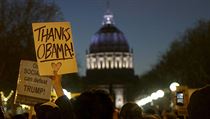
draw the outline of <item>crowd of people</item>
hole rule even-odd
[[[53,82],[53,86],[58,97],[55,102],[49,102],[40,104],[36,104],[34,107],[36,114],[37,115],[30,118],[35,119],[179,119],[176,115],[168,113],[161,115],[155,114],[147,114],[143,112],[142,108],[133,102],[128,102],[122,106],[120,110],[115,108],[113,100],[108,92],[100,89],[94,89],[85,91],[78,96],[73,98],[69,100],[64,94],[61,83],[61,76],[56,73],[52,78]],[[189,119],[210,119],[210,108],[208,108],[210,101],[209,95],[210,91],[210,86],[208,86],[192,94],[192,97],[188,106]],[[15,115],[12,119],[28,119],[29,115],[27,114],[23,114],[19,115]],[[0,115],[0,119],[5,119],[1,108]],[[200,101],[200,98],[205,98],[206,101]],[[206,110],[205,112],[202,110]]]

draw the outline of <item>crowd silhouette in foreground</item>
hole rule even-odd
[[[210,85],[208,85],[204,87],[195,91],[191,96],[187,109],[188,109],[189,119],[210,119]]]
[[[108,92],[104,90],[98,89],[93,89],[84,91],[80,95],[73,98],[69,100],[64,94],[61,83],[61,76],[56,73],[52,78],[53,82],[53,86],[58,97],[55,102],[48,102],[40,104],[36,104],[34,107],[37,116],[33,116],[32,119],[179,119],[175,114],[165,113],[161,115],[155,113],[145,113],[140,106],[133,102],[128,102],[124,104],[120,110],[115,108],[113,100]],[[188,107],[189,119],[210,119],[210,86],[206,86],[206,87],[196,91],[192,95]],[[15,115],[10,119],[28,119],[29,116],[26,112],[25,114]],[[0,115],[0,119],[6,119],[3,114],[3,110],[1,108]]]
[[[143,119],[142,110],[137,104],[132,102],[127,102],[129,103],[124,104],[120,111],[120,119]]]

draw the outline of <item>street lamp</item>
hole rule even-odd
[[[163,90],[159,90],[156,92],[159,98],[162,98],[164,95],[165,94]]]
[[[140,100],[137,100],[136,102],[139,106],[143,106],[148,103],[153,102],[151,101],[156,100],[163,97],[164,95],[164,91],[163,90],[159,90],[155,92],[154,92],[149,96],[147,96],[147,97]]]
[[[180,86],[180,84],[176,82],[174,82],[170,84],[170,87],[169,87],[172,92],[176,91],[176,87],[179,86]]]

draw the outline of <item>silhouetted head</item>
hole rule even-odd
[[[140,108],[136,103],[131,102],[127,102],[129,103],[124,104],[120,111],[120,119],[143,119],[142,112],[141,106]]]
[[[210,119],[210,85],[209,85],[205,87],[196,91],[191,95],[189,103],[187,109],[188,109],[189,119]]]
[[[73,100],[73,105],[74,109],[77,119],[112,119],[114,110],[114,105],[110,96],[106,91],[98,89],[92,89],[94,90],[89,90],[84,92]]]
[[[34,108],[35,108],[36,115],[37,119],[61,119],[61,115],[60,111],[58,107],[47,104],[36,104]]]
[[[24,114],[19,114],[15,115],[12,119],[28,119],[29,115],[28,113],[22,113]],[[1,118],[0,117],[0,119],[1,119]]]

